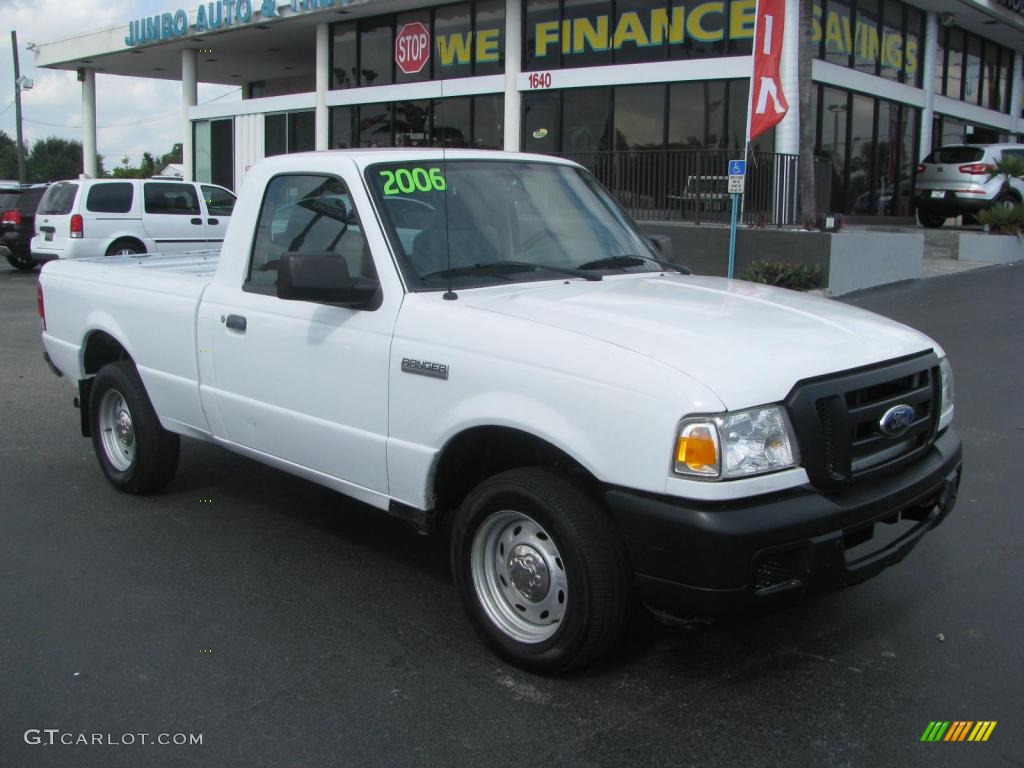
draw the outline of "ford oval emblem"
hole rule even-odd
[[[880,431],[889,436],[896,436],[901,434],[909,428],[914,420],[915,414],[915,410],[912,406],[904,404],[900,404],[889,409],[884,413],[879,422]]]

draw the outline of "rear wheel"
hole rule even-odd
[[[610,649],[622,635],[628,614],[630,573],[623,544],[607,511],[592,496],[558,473],[542,467],[509,470],[483,482],[469,494],[456,515],[452,536],[452,565],[456,586],[466,612],[483,640],[507,661],[534,673],[555,673],[586,665]]]
[[[90,414],[94,449],[101,467],[108,479],[116,488],[130,493],[141,494],[160,490],[172,480],[177,470],[180,448],[180,437],[167,431],[161,426],[135,367],[130,361],[119,361],[105,365],[96,376],[90,395]]]
[[[1021,200],[1014,192],[1004,192],[997,198],[996,205],[1003,208],[1011,209],[1016,207],[1021,204]]]
[[[38,265],[36,261],[30,257],[24,257],[9,251],[5,254],[7,262],[13,267],[22,271],[33,271]]]
[[[122,256],[140,254],[147,252],[145,248],[140,241],[129,239],[122,239],[115,242],[109,246],[106,252],[106,256],[113,256],[118,255]]]
[[[936,213],[932,212],[925,208],[918,208],[917,213],[918,219],[922,226],[926,228],[941,228],[945,222],[946,217]]]

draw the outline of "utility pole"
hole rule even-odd
[[[21,84],[17,37],[16,31],[12,29],[11,33],[15,88],[16,130],[17,152],[19,183],[24,184],[26,180],[22,122],[21,91]]]

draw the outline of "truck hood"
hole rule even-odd
[[[652,358],[703,383],[731,410],[783,400],[797,381],[933,349],[942,352],[930,338],[901,324],[836,301],[766,286],[719,278],[646,274],[606,276],[602,282],[530,283],[460,292],[460,300],[476,308],[546,325],[598,339]]]

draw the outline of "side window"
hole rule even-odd
[[[231,216],[236,198],[231,192],[222,188],[208,185],[202,185],[201,189],[204,196],[208,211],[211,216]]]
[[[95,183],[89,190],[86,202],[86,207],[88,211],[100,213],[125,213],[131,210],[133,200],[134,190],[133,184],[126,182]]]
[[[272,179],[268,185],[258,219],[247,282],[248,286],[275,286],[280,258],[287,253],[332,253],[345,260],[350,275],[354,277],[375,277],[374,267],[361,225],[345,183],[340,178],[315,175],[281,175]]]
[[[67,182],[59,182],[50,186],[40,202],[37,213],[43,215],[65,215],[71,212],[77,195],[78,184]]]
[[[171,182],[149,182],[144,185],[144,192],[145,212],[151,214],[162,214],[199,216],[201,212],[195,186],[190,184]]]

